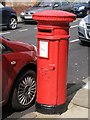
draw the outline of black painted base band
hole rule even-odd
[[[67,104],[53,106],[49,106],[44,104],[39,104],[41,103],[36,102],[35,107],[36,105],[36,111],[44,114],[61,114],[67,110],[66,105]]]

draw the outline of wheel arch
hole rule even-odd
[[[23,72],[27,69],[34,70],[37,75],[37,67],[35,63],[32,62],[28,64],[23,67],[17,75],[14,81],[10,91],[11,91],[8,97],[8,101],[11,101],[12,95],[13,92],[17,81],[17,79],[21,74]]]
[[[8,23],[11,18],[16,18],[17,21],[17,16],[15,15],[11,15],[8,21]]]

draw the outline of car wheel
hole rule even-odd
[[[12,107],[15,109],[13,110],[20,111],[26,109],[32,105],[35,99],[36,91],[36,75],[34,71],[30,70],[26,70],[25,72],[24,70],[24,74],[20,74],[20,75],[17,80],[13,93],[12,98]]]
[[[7,25],[8,28],[13,30],[17,28],[17,19],[13,17],[11,18],[10,19],[8,23],[8,27]]]

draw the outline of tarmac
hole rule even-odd
[[[90,94],[89,96],[90,90],[90,78],[87,78],[85,79],[80,82],[76,84],[71,84],[71,86],[68,82],[67,97],[67,102],[66,100],[67,109],[64,113],[60,114],[43,114],[36,111],[37,112],[32,112],[25,115],[20,118],[23,118],[25,119],[28,118],[34,119],[39,118],[52,118],[52,119],[56,118],[54,119],[59,118],[57,119],[61,118],[59,119],[64,118],[83,118],[90,119],[90,104],[89,99],[90,101]],[[19,16],[18,18],[18,22],[22,22],[21,18]]]
[[[82,81],[76,84],[71,85],[69,84],[68,83],[69,88],[67,90],[67,102],[66,100],[67,109],[64,113],[60,114],[43,114],[36,111],[37,112],[32,112],[27,114],[21,117],[24,118],[30,118],[34,119],[39,118],[53,118],[51,119],[58,118],[85,118],[90,119],[90,105],[89,101],[90,97],[89,92],[90,94],[90,78],[87,78]]]

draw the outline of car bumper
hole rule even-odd
[[[32,18],[32,16],[20,16],[21,19],[23,19],[21,20],[25,22],[34,21]]]
[[[90,29],[86,29],[79,27],[78,28],[78,35],[80,40],[83,41],[90,42]]]
[[[79,11],[75,11],[74,9],[73,13],[77,15],[78,17],[81,16],[86,16],[87,15],[87,11],[85,10]]]

